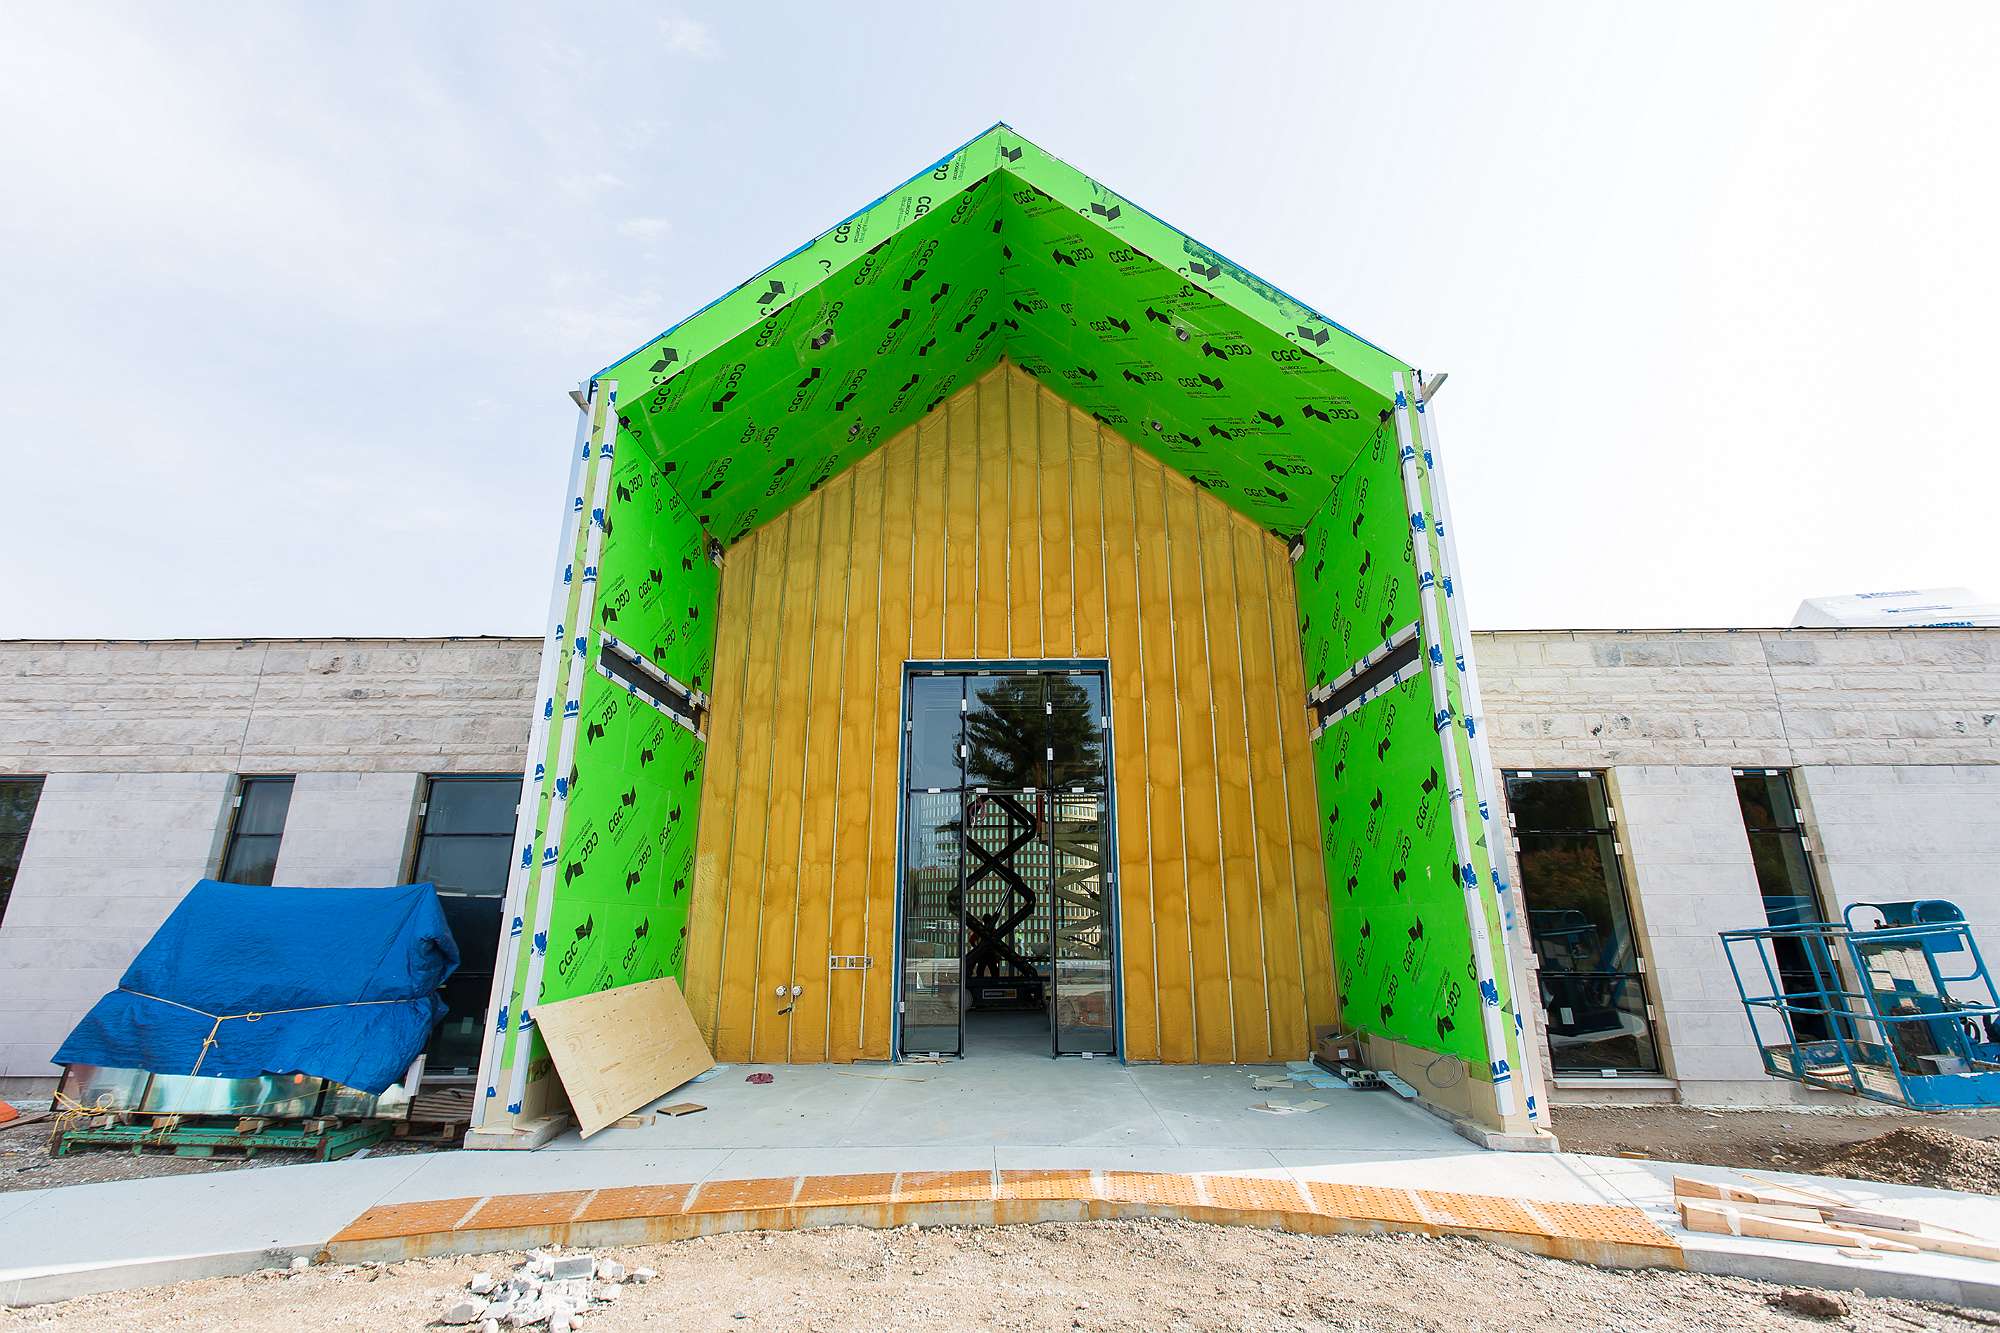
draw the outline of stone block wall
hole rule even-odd
[[[1798,1100],[1797,1088],[1765,1076],[1716,932],[1766,924],[1730,772],[1735,767],[1791,768],[1813,846],[1814,867],[1833,908],[1860,900],[1945,896],[1965,906],[1980,942],[2000,959],[2000,883],[1982,871],[2000,855],[2000,630],[1789,630],[1507,631],[1475,635],[1495,764],[1504,769],[1592,769],[1607,772],[1626,852],[1625,865],[1668,1066],[1684,1100],[1722,1104]],[[1601,1099],[1606,1086],[1567,1080],[1557,1098]]]
[[[56,1072],[48,1058],[90,1005],[115,985],[126,966],[195,881],[212,872],[219,858],[234,779],[227,773],[61,773],[46,778],[0,935],[0,1077],[46,1078]]]
[[[297,775],[277,865],[276,882],[299,885],[389,885],[405,878],[425,774],[520,772],[540,648],[538,639],[0,643],[0,775],[47,775],[0,935],[0,1094],[11,1085],[40,1089],[56,1071],[47,1058],[90,1004],[108,989],[190,885],[218,870],[239,775]]]
[[[1732,765],[1793,769],[1821,878],[1833,902],[1936,896],[1957,900],[2000,960],[2000,708],[2000,630],[1508,631],[1475,635],[1495,763],[1506,769],[1599,769],[1608,774],[1668,1070],[1688,1101],[1783,1100],[1791,1087],[1763,1077],[1715,931],[1760,924],[1762,910],[1729,775]],[[10,907],[0,928],[0,1085],[47,1082],[49,1053],[195,880],[216,872],[239,774],[297,775],[277,876],[283,884],[391,884],[406,875],[424,774],[518,772],[526,740],[539,640],[489,639],[0,643],[0,774],[48,775]]]

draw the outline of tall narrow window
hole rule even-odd
[[[43,782],[41,778],[0,778],[0,922],[4,919]]]
[[[1537,957],[1554,1070],[1559,1073],[1656,1073],[1660,1067],[1640,957],[1618,858],[1614,816],[1601,774],[1590,772],[1513,772],[1506,774],[1509,815],[1520,865],[1522,896]]]
[[[422,815],[412,879],[433,882],[460,954],[460,967],[443,987],[447,1011],[428,1048],[427,1074],[471,1074],[476,1072],[503,918],[520,782],[519,776],[430,777]]]
[[[242,779],[231,829],[219,876],[224,882],[261,886],[271,886],[294,783],[293,777],[258,777]]]
[[[1767,923],[1774,927],[1786,927],[1828,919],[1812,867],[1803,821],[1789,772],[1782,769],[1734,769],[1735,784]],[[1839,988],[1831,957],[1826,957],[1817,942],[1781,937],[1772,941],[1784,990],[1793,1003],[1808,1009],[1820,1007],[1819,991]],[[1810,1013],[1793,1012],[1792,1021],[1799,1040],[1823,1040],[1831,1036],[1827,1020]],[[1820,951],[1820,969],[1815,969],[1811,951]]]

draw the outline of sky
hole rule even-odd
[[[1072,4],[1055,5],[91,4],[10,6],[0,75],[0,637],[539,634],[576,419],[567,389],[998,120],[1426,372],[1451,375],[1434,408],[1475,628],[1779,625],[1809,595],[1955,584],[2000,598],[2000,457],[1990,380],[2000,361],[1999,5],[1978,4]]]

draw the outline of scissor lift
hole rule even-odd
[[[1925,1111],[2000,1106],[2000,997],[1959,907],[1943,899],[1849,905],[1841,920],[1722,932],[1721,939],[1768,1074],[1813,1086]]]

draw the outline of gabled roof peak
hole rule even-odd
[[[1001,121],[604,371],[598,377],[617,382],[620,420],[717,536],[730,543],[887,439],[1004,355],[1267,528],[1300,531],[1354,456],[1371,442],[1401,362],[1046,152]]]

